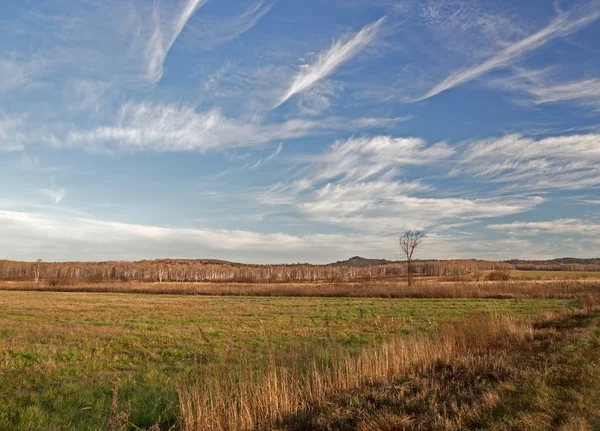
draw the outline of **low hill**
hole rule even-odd
[[[355,256],[343,261],[338,261],[330,265],[334,266],[357,267],[374,266],[390,264],[395,262],[385,259],[374,259],[364,258],[359,256]]]

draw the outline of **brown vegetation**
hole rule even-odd
[[[447,429],[453,430],[477,428],[495,421],[494,412],[511,408],[503,405],[503,395],[516,398],[520,396],[514,385],[531,378],[528,373],[537,372],[536,378],[548,377],[549,362],[541,365],[532,360],[531,369],[522,368],[521,361],[535,351],[569,334],[558,333],[557,326],[591,315],[599,303],[596,295],[590,308],[565,315],[546,316],[535,321],[521,320],[506,316],[487,317],[476,316],[461,322],[444,326],[436,337],[430,338],[422,336],[398,337],[380,345],[367,348],[355,357],[341,356],[326,364],[315,361],[308,371],[303,373],[296,367],[281,368],[273,362],[264,373],[257,376],[248,368],[235,371],[236,379],[212,379],[208,376],[200,376],[197,383],[183,387],[180,392],[181,426],[185,431],[264,429],[315,430],[347,429],[368,430]],[[536,408],[547,429],[575,420],[590,427],[586,415],[594,415],[579,405],[566,402],[549,412],[548,403]],[[571,418],[563,416],[573,407],[578,407],[582,416]],[[525,421],[516,420],[514,426],[505,429],[530,429]],[[592,363],[585,370],[598,374]],[[598,354],[597,341],[589,349]],[[581,377],[576,382],[569,382],[573,387],[583,381]],[[527,408],[520,406],[520,415]],[[552,420],[548,420],[548,413],[552,413]]]
[[[397,280],[374,280],[339,282],[291,283],[176,283],[166,282],[144,283],[136,282],[72,283],[68,280],[35,283],[31,282],[0,282],[0,290],[48,291],[65,292],[164,294],[241,296],[337,297],[421,298],[565,298],[579,298],[586,294],[595,294],[600,292],[600,280],[540,280],[478,281],[441,282],[436,280],[422,281],[409,287]]]
[[[488,281],[506,281],[510,279],[511,277],[510,270],[495,270],[491,271],[487,276]]]
[[[477,361],[479,354],[485,356],[485,361],[492,364],[498,363],[498,355],[488,355],[497,347],[511,347],[532,338],[532,327],[526,323],[519,323],[508,317],[483,318],[475,317],[457,327],[451,327],[434,340],[420,336],[396,338],[379,346],[365,349],[356,357],[345,356],[334,359],[332,365],[325,365],[315,362],[307,373],[301,373],[298,369],[290,367],[284,369],[271,363],[267,372],[256,378],[250,370],[235,373],[244,377],[215,387],[216,379],[200,379],[196,384],[183,388],[180,392],[180,404],[182,415],[182,428],[187,431],[210,430],[241,430],[258,428],[271,429],[293,416],[297,423],[302,422],[301,416],[321,405],[334,394],[368,385],[382,384],[429,370],[442,364],[454,364],[458,361],[470,362]]]

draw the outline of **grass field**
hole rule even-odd
[[[120,378],[119,400],[131,403],[130,422],[145,429],[160,420],[163,429],[175,423],[179,414],[177,389],[206,372],[215,373],[241,362],[263,369],[271,355],[280,365],[292,360],[300,363],[319,357],[324,360],[338,351],[357,352],[361,346],[378,343],[392,334],[407,334],[431,331],[444,322],[457,321],[476,313],[521,315],[572,309],[579,301],[551,299],[517,300],[467,299],[296,298],[229,297],[2,291],[0,298],[0,430],[36,429],[63,429],[96,430],[105,429],[111,406],[112,388],[116,378]]]
[[[596,298],[594,309],[539,316],[528,322],[504,317],[488,318],[468,318],[463,322],[442,329],[443,339],[429,344],[416,341],[391,345],[378,351],[379,358],[369,357],[369,364],[381,364],[403,356],[408,358],[409,366],[402,366],[402,362],[391,368],[392,373],[373,373],[373,366],[367,368],[363,381],[332,393],[324,401],[308,404],[308,408],[285,415],[276,428],[291,431],[303,430],[318,431],[345,430],[445,430],[450,431],[475,430],[512,431],[583,431],[600,429],[600,315]],[[185,430],[194,431],[216,428],[193,424]]]

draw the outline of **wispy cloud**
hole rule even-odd
[[[265,161],[268,162],[272,161],[272,160],[280,154],[283,149],[283,144],[281,143],[280,142],[276,150],[267,157]]]
[[[600,18],[600,8],[597,2],[590,2],[581,7],[576,7],[566,12],[562,12],[548,25],[539,31],[512,44],[497,52],[484,61],[471,67],[453,73],[437,84],[418,100],[427,99],[449,89],[463,84],[480,77],[493,70],[507,67],[527,54],[539,48],[554,38],[566,36],[585,27]]]
[[[288,183],[278,183],[259,198],[264,203],[290,207],[301,215],[313,220],[362,232],[390,234],[406,228],[442,229],[444,225],[465,223],[475,220],[503,216],[527,211],[544,202],[543,198],[533,196],[493,198],[447,197],[436,193],[435,188],[419,180],[404,180],[401,175],[410,168],[422,168],[440,164],[454,154],[454,150],[444,142],[429,145],[421,138],[396,138],[388,136],[377,136],[342,140],[333,144],[324,152],[303,160],[307,165],[295,170],[301,173]]]
[[[324,153],[310,158],[311,162],[318,167],[314,177],[317,182],[338,177],[355,181],[365,180],[385,174],[397,174],[402,167],[411,166],[427,165],[448,158],[455,152],[446,142],[439,142],[428,146],[426,141],[420,138],[410,137],[374,136],[335,141]]]
[[[489,84],[493,87],[523,95],[531,99],[532,103],[539,105],[551,103],[556,103],[567,102],[594,109],[600,109],[600,78],[585,78],[577,80],[560,80],[552,76],[552,69],[530,70],[519,68],[513,68],[513,74],[509,77],[490,80]]]
[[[452,171],[451,175],[465,174],[480,179],[513,184],[517,187],[530,190],[549,189],[581,189],[600,185],[600,134],[554,136],[538,140],[516,134],[501,137],[475,141],[468,144],[457,167]]]
[[[54,186],[51,188],[44,188],[39,191],[43,194],[48,198],[55,204],[57,204],[61,202],[66,195],[66,191],[65,189]]]
[[[535,208],[545,200],[539,197],[525,198],[492,198],[488,199],[470,198],[420,197],[405,195],[407,191],[414,193],[420,189],[411,184],[388,181],[381,183],[367,183],[347,185],[326,186],[318,191],[312,199],[299,205],[300,210],[316,220],[361,231],[391,234],[407,228],[413,229],[440,230],[447,224],[454,225],[472,221],[521,213]]]
[[[548,221],[532,222],[517,222],[502,224],[494,224],[487,226],[490,228],[503,231],[530,235],[546,234],[573,235],[571,234],[596,236],[600,235],[600,224],[592,223],[583,220],[571,218],[565,218]]]
[[[226,6],[227,14],[218,16],[211,16],[204,20],[199,10],[205,6],[207,0],[136,1],[88,0],[84,2],[71,4],[59,13],[48,12],[51,8],[30,7],[23,15],[30,39],[27,44],[53,47],[45,50],[46,59],[38,58],[34,61],[18,58],[0,58],[0,79],[0,88],[18,85],[32,80],[43,66],[54,65],[64,76],[85,80],[108,81],[135,89],[150,90],[159,83],[165,71],[165,63],[174,46],[179,44],[190,52],[203,52],[227,41],[233,40],[257,24],[273,5],[262,0],[253,1],[244,9],[239,12],[239,2],[233,2],[234,6]],[[23,32],[19,26],[15,33]],[[49,64],[42,64],[42,60]]]
[[[163,74],[163,64],[172,46],[182,31],[188,21],[206,0],[186,0],[173,14],[174,16],[165,17],[161,12],[159,7],[161,3],[155,3],[153,14],[153,19],[155,27],[145,49],[146,69],[146,79],[152,86],[159,82]]]
[[[332,73],[340,66],[354,57],[376,38],[380,28],[385,20],[385,16],[377,21],[364,27],[357,34],[352,37],[345,37],[334,42],[331,47],[320,52],[315,62],[311,64],[304,64],[301,69],[294,77],[290,85],[275,107],[284,103],[292,96],[305,90]]]
[[[190,39],[199,44],[200,49],[210,49],[216,46],[230,41],[240,36],[254,27],[261,19],[273,6],[275,2],[268,2],[264,0],[260,0],[253,3],[245,10],[235,17],[227,19],[212,16],[200,17],[196,23],[190,23],[188,26],[191,34]]]
[[[375,127],[387,127],[405,119],[373,118],[346,119],[335,117],[317,119],[291,119],[278,122],[244,121],[227,117],[218,109],[199,112],[192,105],[178,104],[155,104],[130,102],[122,106],[115,123],[90,130],[73,130],[64,139],[55,136],[52,140],[55,146],[68,146],[81,147],[91,150],[156,151],[191,151],[224,150],[237,147],[250,147],[280,140],[294,139],[313,133],[325,132],[331,130],[358,130]]]

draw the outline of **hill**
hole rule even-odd
[[[374,259],[364,258],[359,256],[355,256],[343,261],[338,261],[334,263],[329,264],[333,266],[356,267],[375,266],[381,265],[385,265],[390,264],[396,262],[385,259]]]

